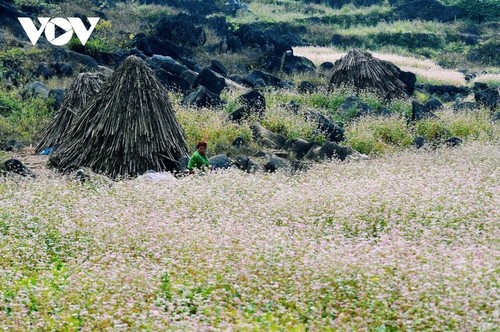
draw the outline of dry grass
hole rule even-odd
[[[465,85],[466,84],[464,75],[457,71],[445,69],[440,66],[431,60],[399,55],[371,52],[374,57],[384,60],[392,62],[403,70],[412,72],[422,79],[426,80],[439,82],[448,84],[461,85]],[[340,52],[334,48],[328,47],[294,47],[294,55],[303,56],[311,60],[317,65],[327,61],[334,62],[348,53],[344,52]]]

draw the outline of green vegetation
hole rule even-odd
[[[39,97],[29,97],[23,100],[17,91],[13,91],[9,92],[4,90],[0,90],[0,142],[4,142],[8,140],[15,139],[24,143],[32,143],[36,141],[50,120],[53,114],[51,106],[53,101],[49,99],[45,100]]]
[[[465,17],[471,20],[476,22],[491,21],[496,21],[500,20],[500,3],[496,0],[439,0],[446,4],[450,4],[455,5],[459,8],[464,11]]]
[[[455,113],[449,110],[445,110],[437,113],[437,118],[433,118],[425,119],[416,123],[415,128],[417,135],[422,136],[431,141],[442,141],[450,137],[455,136],[464,139],[486,141],[494,141],[499,139],[499,128],[498,124],[493,124],[490,119],[490,111],[484,109],[480,111],[461,113]]]
[[[394,152],[398,149],[409,147],[413,142],[413,136],[408,128],[406,124],[406,119],[400,116],[394,116],[389,118],[383,117],[365,117],[353,122],[346,127],[346,144],[351,146],[356,150],[364,154],[373,154],[377,155]]]
[[[414,136],[423,136],[429,143],[441,143],[451,137],[456,136],[466,140],[474,140],[494,142],[500,140],[500,125],[490,122],[490,111],[484,110],[467,113],[455,113],[446,109],[436,113],[437,117],[421,120],[412,125],[407,123],[407,118],[396,115],[389,117],[376,117],[370,116],[364,117],[350,123],[346,127],[346,144],[352,146],[356,151],[366,154],[380,155],[390,153],[410,147],[413,143]]]

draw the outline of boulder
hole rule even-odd
[[[317,87],[313,84],[307,81],[303,81],[301,82],[300,82],[297,89],[299,93],[313,93],[317,91]]]
[[[353,150],[349,147],[345,147],[341,146],[336,143],[332,142],[325,142],[321,147],[319,151],[319,158],[322,159],[327,159],[336,158],[341,160],[344,161],[348,156],[353,154]]]
[[[291,164],[289,161],[283,158],[277,156],[273,154],[272,154],[268,156],[268,160],[267,161],[264,165],[264,169],[269,172],[274,172],[280,170],[286,171],[292,169]]]
[[[190,85],[191,89],[192,88],[195,82],[198,75],[198,73],[191,70],[187,70],[183,72],[182,72],[180,76],[182,78],[187,81]]]
[[[190,158],[188,157],[182,157],[177,160],[177,171],[182,173],[183,172],[188,171],[188,166]]]
[[[62,63],[56,62],[58,63],[53,63],[52,66],[56,75],[57,75],[60,77],[65,77],[72,76],[74,72],[74,69],[72,64],[70,63]]]
[[[452,97],[447,93],[446,93],[441,96],[441,100],[446,103],[448,103],[454,101],[454,98]]]
[[[492,121],[495,122],[500,121],[500,111],[496,111],[492,116]]]
[[[168,88],[179,91],[183,93],[185,93],[190,90],[191,86],[188,81],[187,81],[181,77],[166,71],[162,69],[159,70],[155,72],[155,73],[162,83],[162,84]]]
[[[257,27],[253,25],[249,24],[242,24],[238,30],[234,32],[234,35],[240,39],[241,43],[245,46],[252,47],[258,46],[261,50],[270,54],[272,53],[280,57],[287,51],[291,51],[292,49],[291,45],[287,43],[282,39],[279,38],[278,35],[269,34],[261,30]]]
[[[367,104],[362,102],[359,97],[355,96],[350,96],[340,105],[337,111],[339,111],[343,114],[349,118],[354,118],[377,113],[372,107]]]
[[[335,65],[331,62],[327,62],[329,61],[325,62],[324,62],[320,64],[319,69],[322,71],[329,71],[333,70],[334,66]]]
[[[208,107],[220,105],[222,102],[218,96],[210,91],[204,86],[200,86],[195,90],[193,91],[185,97],[183,103],[187,105],[199,107]]]
[[[60,162],[60,156],[58,148],[59,146],[55,147],[54,147],[50,153],[49,156],[48,161],[49,159],[49,164],[53,167],[57,168],[59,166]]]
[[[249,112],[243,107],[241,107],[237,109],[229,114],[229,119],[233,121],[238,122],[244,118],[249,115]]]
[[[251,112],[253,111],[262,114],[266,111],[266,101],[264,96],[260,91],[252,90],[238,97],[238,101],[242,104],[246,111]]]
[[[74,179],[79,182],[84,183],[90,180],[90,176],[87,174],[90,173],[90,170],[87,170],[82,168],[77,170],[74,175]]]
[[[317,129],[325,134],[328,141],[335,142],[341,142],[344,138],[344,129],[320,113],[315,111],[308,111],[305,115],[306,120],[313,121],[317,122]]]
[[[38,81],[34,81],[33,83],[27,85],[24,90],[23,95],[24,99],[25,98],[32,96],[36,96],[40,97],[44,99],[48,98],[49,93],[49,89],[42,83]]]
[[[461,33],[463,34],[459,34],[460,39],[467,45],[470,46],[478,45],[481,39],[479,35],[466,33]]]
[[[24,146],[19,142],[15,140],[9,140],[5,146],[5,151],[12,152],[17,152],[23,149]]]
[[[304,57],[296,56],[292,54],[294,53],[290,50],[285,52],[284,56],[278,56],[274,54],[268,55],[264,69],[268,71],[278,71],[283,72],[289,74],[311,72],[315,72],[316,68],[313,62]]]
[[[294,139],[286,143],[286,149],[294,154],[297,159],[302,159],[310,150],[315,144],[316,143],[311,142],[298,138],[299,139]]]
[[[20,86],[22,83],[24,75],[25,77],[26,70],[22,68],[13,68],[6,71],[3,76],[5,80],[6,83],[10,83],[16,86]]]
[[[282,83],[281,79],[273,75],[257,70],[255,70],[248,74],[244,77],[244,84],[246,83],[252,88],[259,85],[257,81],[261,80],[264,82],[264,86],[280,87]]]
[[[186,57],[181,57],[178,59],[180,63],[187,67],[188,69],[193,71],[197,73],[199,73],[202,69],[198,63],[194,60]]]
[[[170,72],[179,75],[188,68],[179,63],[171,57],[167,56],[159,55],[156,54],[146,59],[146,63],[152,68],[156,70],[163,69]]]
[[[217,60],[213,60],[212,59],[210,67],[208,68],[219,74],[223,76],[223,77],[227,77],[229,73],[228,69],[219,61]]]
[[[477,91],[474,93],[475,99],[477,102],[493,110],[500,104],[500,94],[499,89],[495,88],[488,88],[488,89]]]
[[[211,166],[215,169],[225,169],[229,168],[233,165],[233,161],[225,155],[224,154],[220,154],[209,158],[209,162]]]
[[[463,142],[463,140],[457,137],[452,137],[448,139],[443,143],[448,146],[453,147],[461,145]]]
[[[95,69],[96,71],[99,67],[99,65],[95,59],[88,55],[83,54],[67,50],[69,51],[65,51],[65,59],[73,63],[77,63],[86,67],[90,69]]]
[[[446,93],[453,97],[459,94],[464,95],[468,95],[470,92],[470,88],[462,86],[459,87],[451,85],[436,85],[426,84],[422,86],[423,90],[427,91],[428,93],[436,96],[440,96]]]
[[[247,143],[243,137],[239,136],[235,138],[232,143],[232,146],[238,147],[242,147],[247,145]]]
[[[321,151],[321,146],[317,144],[314,144],[303,158],[310,160],[315,160],[319,159],[320,149]]]
[[[202,27],[196,25],[189,21],[182,19],[176,19],[164,18],[157,24],[155,36],[163,40],[168,40],[182,46],[193,47],[198,47],[202,46],[206,43],[207,39],[206,33]]]
[[[443,103],[442,102],[435,98],[432,98],[426,102],[424,106],[428,111],[434,111],[442,107],[443,105]]]
[[[176,59],[184,56],[191,57],[193,56],[193,51],[185,47],[176,44],[170,41],[166,40],[162,40],[154,36],[142,36],[137,37],[136,44],[136,48],[141,51],[148,56],[152,56],[156,54],[169,56]]]
[[[264,170],[263,169],[263,167],[259,164],[247,156],[241,155],[237,156],[234,164],[240,169],[249,173],[253,173]]]
[[[40,63],[38,66],[36,73],[37,76],[40,76],[44,78],[44,79],[48,79],[54,76],[55,73],[54,72],[47,63]]]
[[[411,119],[412,121],[416,121],[421,120],[428,117],[435,117],[435,115],[431,109],[430,109],[426,106],[427,104],[423,105],[414,100],[413,102],[412,100],[412,114]],[[433,107],[437,105],[437,104],[432,103]]]
[[[457,102],[459,103],[455,103],[452,107],[453,110],[458,112],[461,111],[470,111],[474,110],[479,109],[480,105],[479,103],[475,102]]]
[[[26,177],[26,176],[35,177],[34,175],[23,163],[16,159],[9,159],[4,162],[4,167],[7,172],[15,173],[20,175]]]
[[[414,73],[410,72],[403,71],[398,68],[399,72],[398,73],[398,78],[404,83],[406,87],[405,89],[409,97],[412,95],[415,89],[416,80],[416,76]]]
[[[162,63],[160,67],[164,70],[171,73],[176,75],[179,76],[184,72],[188,70],[190,70],[184,65],[183,65],[172,59],[172,61],[166,61]]]
[[[223,89],[227,87],[226,81],[224,77],[208,68],[204,68],[199,74],[194,82],[193,87],[202,86],[206,87],[209,90],[216,95],[219,95]]]
[[[478,63],[484,66],[489,66],[500,67],[500,41],[498,36],[493,36],[490,40],[483,42],[479,45],[468,52],[467,56],[467,60]]]
[[[61,106],[66,94],[66,91],[63,89],[53,89],[49,91],[48,98],[52,99],[53,101],[53,108],[54,110],[58,110]]]
[[[418,136],[414,138],[414,146],[418,149],[422,148],[424,146],[425,142],[425,138],[421,136]]]
[[[261,117],[264,113],[266,108],[266,104],[264,95],[258,91],[252,90],[238,97],[238,100],[243,106],[239,108],[230,114],[230,119],[234,121],[238,121],[251,114],[256,113]]]
[[[358,36],[350,36],[336,33],[332,35],[331,40],[331,44],[336,46],[345,47],[358,47],[362,46],[363,42],[362,38]]]
[[[474,82],[473,90],[476,91],[485,90],[489,88],[488,84],[487,83],[479,82]]]
[[[0,19],[1,25],[9,30],[17,37],[22,38],[26,38],[27,39],[24,30],[19,22],[17,18],[20,17],[29,17],[29,15],[20,11],[16,8],[14,4],[10,3],[7,1],[0,1]]]
[[[285,137],[279,134],[273,132],[265,128],[259,123],[256,123],[250,126],[255,140],[260,141],[260,143],[270,148],[276,149],[280,149],[285,145],[287,141]]]
[[[124,61],[128,56],[133,55],[134,55],[140,58],[144,61],[146,61],[148,57],[141,51],[136,48],[132,48],[128,50],[119,49],[115,52],[114,56],[117,62],[120,63]]]

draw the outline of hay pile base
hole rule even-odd
[[[103,83],[100,79],[97,74],[83,73],[78,75],[72,83],[64,99],[60,108],[57,112],[54,118],[42,135],[42,137],[35,151],[39,153],[46,148],[54,146],[61,143],[64,135],[72,126],[75,118],[77,118],[80,112],[85,108],[100,89]]]
[[[381,60],[373,57],[370,53],[354,49],[340,59],[335,62],[330,83],[330,90],[337,88],[355,88],[356,92],[365,90],[374,92],[387,99],[408,96],[406,89],[406,85],[398,78],[401,71],[397,66],[390,62]]]
[[[85,110],[67,135],[59,150],[60,158],[59,168],[64,171],[80,167],[89,167],[95,172],[106,174],[112,177],[123,176],[135,176],[149,170],[162,171],[170,171],[175,170],[178,158],[187,156],[187,149],[184,131],[177,121],[165,90],[150,68],[138,57],[130,55],[113,74],[95,98]]]

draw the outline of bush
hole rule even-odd
[[[26,100],[21,100],[18,94],[0,91],[0,143],[13,139],[20,141],[26,144],[31,144],[37,141],[53,115],[53,111],[51,107],[53,100],[49,99],[45,100],[38,97],[30,98]]]
[[[262,125],[266,128],[276,133],[278,133],[284,136],[288,139],[292,139],[301,138],[310,141],[321,143],[325,142],[326,138],[324,134],[317,131],[317,127],[316,123],[306,121],[304,115],[300,112],[297,114],[280,107],[273,107],[275,108],[268,109],[262,121]]]
[[[17,111],[21,108],[19,101],[15,99],[12,95],[3,91],[0,91],[0,116],[6,116],[10,115],[13,111]]]
[[[490,119],[491,116],[489,111],[484,109],[477,111],[464,112],[460,113],[455,113],[450,110],[446,109],[441,111],[436,112],[436,118],[425,119],[416,123],[416,131],[417,135],[425,137],[427,140],[441,142],[453,136],[459,137],[463,139],[488,141],[498,139],[498,125],[494,125]]]
[[[455,113],[449,110],[444,110],[437,113],[438,116],[446,126],[449,136],[456,136],[463,139],[474,140],[480,140],[484,141],[489,140],[494,140],[498,130],[495,130],[495,125],[490,121],[491,116],[489,110],[483,109],[479,111],[459,113]]]
[[[433,141],[440,140],[444,140],[450,136],[445,124],[441,119],[437,118],[428,118],[417,122],[416,127],[416,131],[418,136],[423,136],[427,140]]]
[[[500,17],[500,2],[497,0],[458,0],[457,4],[456,4],[459,9],[463,10],[465,17],[475,22],[494,21],[498,21]]]
[[[185,108],[177,108],[176,116],[178,120],[185,132],[190,153],[193,152],[198,141],[203,140],[207,141],[209,154],[213,155],[225,152],[230,148],[235,138],[239,136],[243,137],[245,141],[250,142],[252,138],[252,134],[249,125],[245,124],[239,125],[228,120],[225,112],[205,109]]]
[[[370,116],[364,117],[352,122],[346,126],[346,144],[351,146],[354,149],[364,154],[371,154],[378,155],[386,153],[390,153],[409,146],[413,143],[413,136],[409,128],[407,127],[405,117],[396,115],[389,118],[385,117],[374,117]]]

